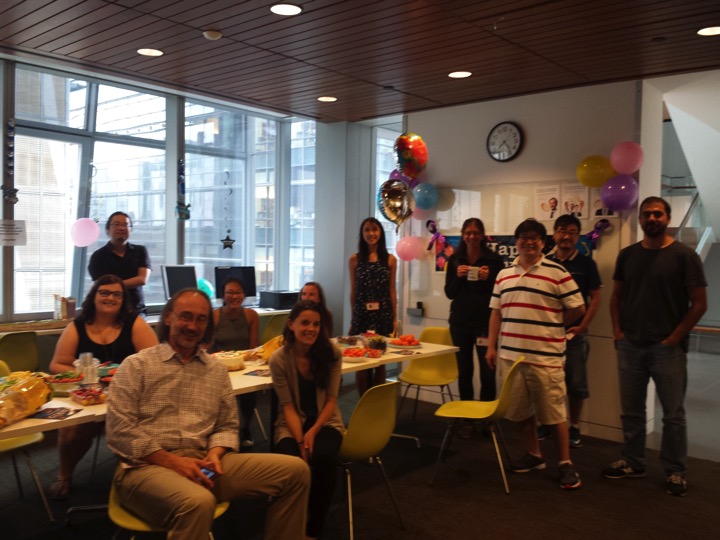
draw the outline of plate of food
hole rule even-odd
[[[397,337],[399,338],[392,339],[388,341],[388,346],[392,348],[407,349],[416,349],[422,347],[421,343],[415,338],[413,334],[407,334]]]
[[[363,347],[349,347],[343,350],[343,361],[351,363],[359,363],[365,361],[366,353],[366,349]]]
[[[338,336],[335,341],[339,347],[355,347],[360,339],[358,336]]]
[[[69,392],[78,388],[83,380],[82,374],[71,371],[66,371],[54,375],[48,378],[47,381],[53,391],[60,392]]]

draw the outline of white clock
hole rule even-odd
[[[488,135],[486,143],[486,147],[489,154],[494,160],[501,162],[506,162],[516,158],[523,146],[523,134],[519,125],[513,122],[506,121],[500,123],[493,127]]]

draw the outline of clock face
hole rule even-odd
[[[494,160],[502,162],[510,161],[518,155],[523,145],[523,137],[522,132],[519,126],[512,122],[502,122],[493,127],[488,136],[486,143],[487,150],[489,154]]]

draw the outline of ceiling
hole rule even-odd
[[[427,109],[578,86],[720,68],[720,36],[702,37],[695,33],[702,27],[720,25],[720,1],[712,0],[294,0],[305,11],[296,17],[279,17],[268,10],[274,2],[258,0],[4,0],[0,6],[0,55],[67,67],[67,61],[98,73],[144,82],[321,121],[359,121]],[[137,55],[137,48],[158,48],[166,54],[155,59]],[[204,30],[220,30],[224,36],[218,41],[207,41],[202,34]],[[468,79],[449,79],[449,71],[467,70],[474,74]],[[335,103],[320,103],[318,96],[337,96]]]

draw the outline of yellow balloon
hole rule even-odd
[[[597,188],[601,187],[611,178],[617,174],[611,164],[609,159],[603,156],[594,155],[584,158],[578,165],[576,171],[576,177],[582,184],[592,188]]]

